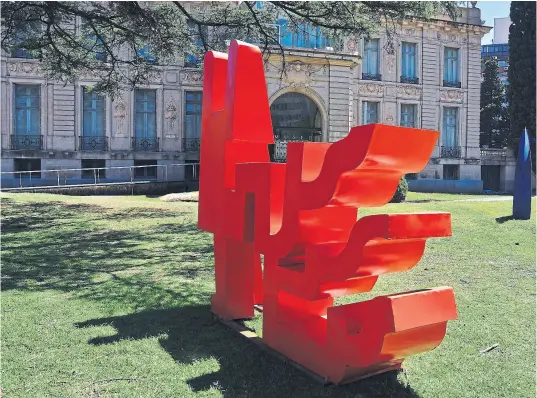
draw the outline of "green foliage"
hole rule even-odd
[[[509,82],[508,97],[508,107],[510,122],[510,132],[507,145],[516,150],[520,138],[524,128],[528,129],[529,136],[535,138],[536,134],[536,33],[536,7],[535,2],[523,1],[512,1],[510,11],[510,18],[512,22],[509,35],[509,63],[508,78]],[[535,145],[531,150],[535,155]]]
[[[496,59],[489,59],[484,62],[484,78],[481,84],[481,100],[480,129],[481,133],[480,142],[481,146],[486,145],[492,148],[502,148],[506,145],[509,132],[509,125],[507,108],[505,106],[506,99],[503,85],[499,78],[498,69],[498,64]]]
[[[159,71],[158,65],[182,65],[186,54],[200,57],[208,50],[226,51],[228,41],[234,39],[258,43],[265,54],[273,52],[284,54],[275,24],[280,17],[286,18],[289,30],[298,31],[306,24],[319,27],[322,33],[330,37],[336,49],[341,49],[342,36],[365,37],[383,28],[388,38],[386,48],[393,51],[393,38],[396,33],[397,22],[409,16],[426,20],[444,14],[455,20],[458,14],[456,3],[448,1],[422,2],[409,1],[391,2],[263,2],[261,8],[253,1],[235,2],[117,2],[70,2],[56,1],[52,2],[30,1],[16,3],[4,1],[0,3],[2,19],[2,49],[8,52],[15,48],[26,49],[33,57],[41,60],[43,71],[51,78],[64,81],[72,81],[82,74],[91,74],[100,77],[95,90],[105,92],[114,97],[124,86],[133,87],[152,79]]]
[[[398,186],[395,192],[393,197],[390,202],[393,203],[399,203],[405,201],[408,191],[408,184],[406,179],[404,175],[400,180],[398,184]]]

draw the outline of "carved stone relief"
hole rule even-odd
[[[126,135],[125,127],[125,123],[127,112],[126,105],[123,98],[119,98],[114,105],[114,114],[113,116],[116,122],[116,136],[121,137]]]
[[[348,40],[347,45],[347,50],[352,53],[356,51],[357,49],[357,42],[356,40],[351,38],[351,39]]]
[[[286,64],[284,70],[283,79],[283,83],[291,87],[302,87],[306,88],[311,86],[314,75],[319,72],[323,70],[326,74],[326,66],[316,67],[313,65],[305,63],[301,61],[294,61]]]
[[[393,72],[395,68],[395,55],[390,55],[390,54],[386,56],[386,63],[388,72]]]
[[[398,85],[396,90],[398,99],[399,98],[419,98],[421,94],[421,88],[417,86],[413,85]]]
[[[176,138],[176,135],[174,133],[174,129],[178,116],[177,111],[177,107],[175,103],[170,96],[166,105],[165,112],[165,118],[167,122],[166,125],[166,138]]]
[[[358,86],[358,90],[360,94],[368,95],[383,96],[384,92],[384,87],[380,84],[376,84],[370,83],[372,84],[359,84]]]
[[[180,78],[182,83],[191,84],[202,84],[203,78],[203,73],[200,71],[182,71],[180,75],[181,76]]]
[[[23,62],[8,63],[8,69],[11,74],[15,74],[32,75],[41,74],[42,72],[39,63]]]
[[[463,92],[460,90],[440,90],[440,99],[443,101],[454,101],[459,102],[463,100]]]
[[[393,111],[390,109],[388,109],[387,112],[385,122],[386,120],[386,124],[393,125],[394,123],[394,118]]]

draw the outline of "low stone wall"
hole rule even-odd
[[[483,182],[480,180],[454,180],[420,179],[415,180],[408,180],[409,191],[416,192],[441,193],[473,194],[478,194],[483,193]]]

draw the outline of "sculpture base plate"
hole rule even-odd
[[[334,384],[326,377],[321,376],[308,369],[265,344],[257,334],[237,321],[223,319],[217,315],[213,313],[214,318],[223,324],[236,332],[263,350],[293,367],[299,370],[311,379],[323,385],[327,385]],[[396,371],[402,369],[401,363],[374,371],[370,373],[361,374],[360,376],[348,379],[338,385],[346,384],[391,371]],[[262,305],[255,306],[255,310],[262,313]]]

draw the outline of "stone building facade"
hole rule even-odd
[[[393,53],[386,51],[386,36],[382,34],[369,40],[348,38],[342,52],[335,53],[330,47],[323,49],[287,47],[283,75],[281,57],[272,54],[266,61],[267,86],[277,144],[271,150],[276,161],[285,159],[285,142],[293,140],[335,141],[345,136],[352,126],[374,122],[392,125],[403,125],[440,131],[440,138],[429,163],[413,183],[418,190],[482,190],[479,139],[481,37],[491,29],[482,25],[478,8],[461,8],[462,16],[456,25],[443,18],[428,22],[405,20],[397,29]],[[113,102],[108,97],[99,102],[84,93],[84,87],[95,83],[93,76],[82,76],[73,84],[63,84],[46,79],[37,60],[15,58],[2,54],[0,79],[2,172],[24,171],[29,168],[42,170],[41,179],[54,178],[59,173],[46,170],[195,163],[199,158],[199,132],[201,109],[202,71],[182,65],[162,66],[152,81],[135,91],[126,90]],[[179,167],[169,167],[164,176],[164,168],[135,171],[135,178],[196,178],[194,171]],[[130,178],[131,169],[109,169],[99,177],[109,180]],[[85,135],[85,122],[90,116],[99,118],[100,135]],[[152,134],[148,136],[139,135],[141,120],[150,121]],[[63,174],[74,179],[88,177],[82,170],[73,170]],[[18,126],[21,113],[34,127]],[[10,175],[3,173],[3,184],[9,184]]]

